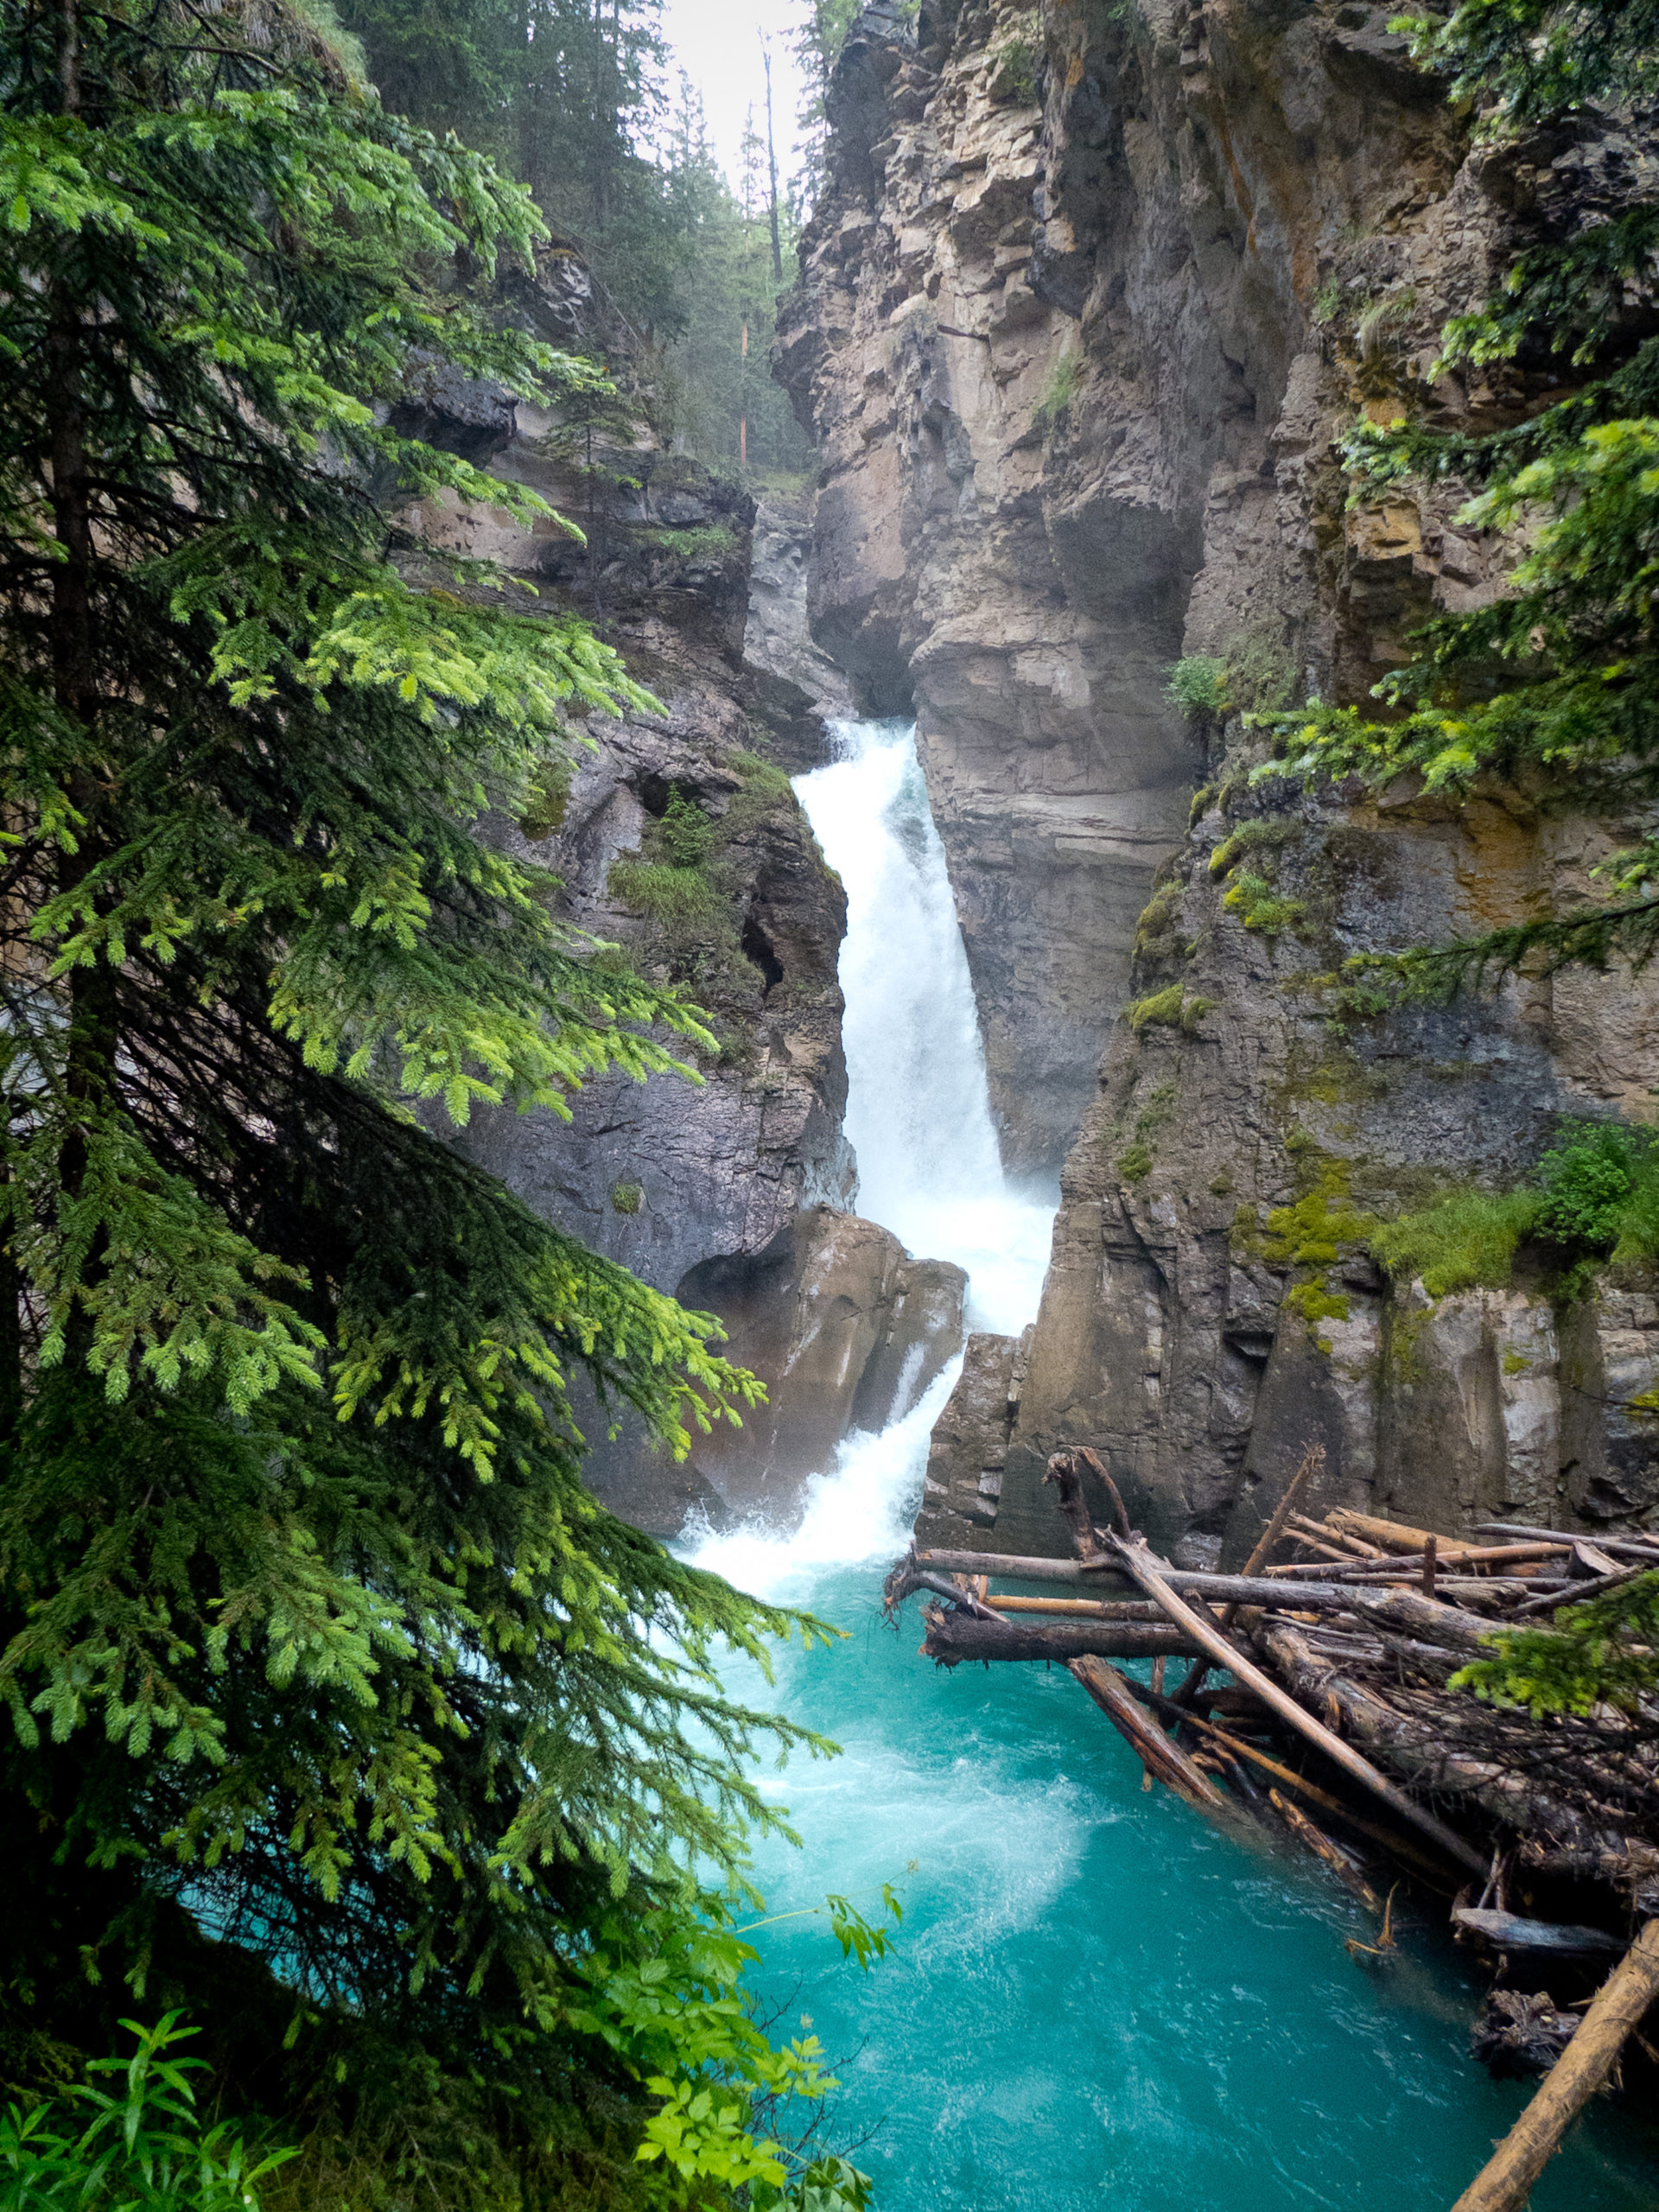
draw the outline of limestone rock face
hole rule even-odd
[[[747,1414],[741,1431],[723,1424],[693,1446],[694,1467],[733,1513],[789,1516],[804,1478],[830,1467],[837,1442],[852,1430],[876,1433],[909,1411],[961,1346],[965,1274],[950,1262],[912,1258],[891,1233],[873,1223],[822,1206],[796,1213],[758,1255],[704,1261],[680,1285],[683,1303],[717,1313],[728,1329],[729,1355],[767,1382],[768,1402]]]
[[[813,541],[814,495],[771,494],[759,502],[753,530],[748,607],[743,651],[747,665],[792,683],[809,696],[819,715],[828,717],[849,717],[853,712],[852,690],[846,676],[811,638],[808,610],[808,575]]]
[[[1651,1284],[1615,1273],[1574,1306],[1530,1276],[1435,1300],[1366,1257],[1368,1225],[1461,1189],[1513,1186],[1573,1116],[1649,1116],[1659,1077],[1659,984],[1580,972],[1392,1014],[1348,988],[1351,957],[1471,933],[1594,895],[1593,868],[1637,826],[1541,810],[1530,793],[1491,785],[1458,810],[1402,785],[1380,796],[1252,780],[1268,741],[1242,718],[1310,696],[1363,703],[1427,616],[1490,601],[1519,549],[1459,520],[1465,487],[1403,483],[1353,502],[1337,445],[1362,416],[1484,430],[1520,418],[1548,389],[1525,365],[1496,364],[1429,381],[1444,322],[1485,297],[1529,223],[1563,227],[1608,206],[1656,149],[1628,122],[1586,118],[1503,153],[1478,147],[1376,6],[1309,0],[1050,0],[1039,10],[925,0],[913,30],[872,10],[855,28],[830,90],[830,182],[804,241],[803,280],[781,322],[777,365],[824,452],[808,584],[811,626],[870,711],[913,709],[974,975],[1006,1156],[1015,1166],[1066,1155],[1053,1265],[993,1484],[1001,1351],[981,1346],[944,1421],[921,1527],[1017,1552],[1066,1548],[1042,1466],[1058,1446],[1094,1446],[1155,1542],[1241,1558],[1309,1442],[1325,1444],[1325,1495],[1458,1531],[1487,1516],[1607,1527],[1659,1510],[1659,1420],[1644,1409],[1656,1338]],[[1165,687],[1178,655],[1211,679],[1213,712],[1176,715]]]
[[[1017,1415],[1032,1331],[1019,1338],[977,1332],[968,1338],[960,1376],[931,1433],[922,1506],[914,1522],[917,1546],[950,1549],[991,1548],[990,1532],[996,1530],[1008,1440]]]

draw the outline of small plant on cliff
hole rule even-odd
[[[1221,721],[1230,710],[1224,660],[1216,656],[1197,655],[1185,657],[1171,666],[1166,689],[1167,696],[1190,720]]]
[[[1531,1239],[1559,1268],[1558,1291],[1572,1295],[1583,1287],[1586,1270],[1606,1262],[1650,1262],[1659,1257],[1659,1140],[1649,1131],[1611,1122],[1566,1124],[1529,1182],[1508,1192],[1461,1192],[1374,1229],[1370,1249],[1398,1282],[1419,1279],[1432,1299],[1476,1287],[1502,1287],[1511,1280],[1516,1255],[1522,1243]]]
[[[1527,532],[1531,548],[1511,573],[1510,597],[1468,613],[1440,615],[1415,635],[1414,658],[1377,687],[1394,718],[1372,720],[1358,709],[1316,706],[1281,720],[1285,770],[1300,775],[1361,776],[1378,785],[1408,772],[1429,790],[1461,797],[1483,774],[1522,779],[1548,802],[1637,816],[1659,795],[1659,649],[1654,580],[1659,560],[1659,344],[1630,306],[1645,296],[1659,239],[1659,193],[1644,179],[1614,207],[1523,247],[1485,306],[1451,321],[1442,336],[1444,365],[1555,355],[1570,391],[1506,429],[1477,434],[1440,431],[1410,420],[1356,426],[1345,449],[1357,499],[1384,495],[1395,484],[1461,480],[1477,492],[1459,518],[1474,528]],[[1650,1],[1464,0],[1446,14],[1410,19],[1415,55],[1449,79],[1450,95],[1478,107],[1479,137],[1510,144],[1595,109],[1648,101],[1655,89],[1655,15]],[[1441,947],[1408,949],[1391,961],[1395,979],[1411,994],[1438,995],[1522,964],[1548,973],[1568,962],[1648,961],[1659,944],[1659,837],[1649,833],[1597,870],[1603,895],[1581,906]]]
[[[1510,1281],[1517,1246],[1534,1227],[1541,1197],[1535,1190],[1526,1189],[1503,1194],[1468,1192],[1452,1194],[1433,1206],[1398,1217],[1373,1230],[1369,1248],[1397,1283],[1421,1280],[1430,1299],[1437,1299],[1473,1287],[1501,1287]]]
[[[1046,433],[1052,430],[1077,398],[1083,385],[1084,363],[1080,349],[1073,348],[1060,355],[1052,365],[1041,397],[1033,411],[1033,423]]]

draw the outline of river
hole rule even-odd
[[[1478,1987],[1414,1904],[1393,1965],[1367,1969],[1343,1945],[1368,1929],[1359,1909],[1310,1864],[1222,1837],[1166,1791],[1142,1792],[1139,1764],[1069,1675],[1028,1667],[940,1671],[918,1656],[914,1607],[894,1634],[880,1620],[880,1578],[908,1537],[930,1432],[956,1370],[881,1436],[854,1438],[812,1485],[794,1531],[742,1530],[702,1541],[694,1555],[753,1592],[807,1606],[849,1632],[834,1649],[785,1657],[769,1692],[746,1664],[731,1675],[747,1698],[772,1700],[842,1745],[842,1757],[767,1777],[804,1839],[761,1847],[755,1872],[774,1915],[848,1892],[874,1912],[883,1880],[899,1889],[906,1913],[894,1955],[865,1977],[842,1961],[823,1919],[792,1918],[761,1931],[758,1988],[786,2035],[810,2020],[845,2082],[833,2133],[877,2179],[880,2212],[1427,2212],[1452,2204],[1524,2102],[1526,2085],[1496,2083],[1466,2050]],[[842,965],[850,1092],[846,1126],[861,1164],[859,1207],[923,1255],[956,1260],[970,1273],[969,1325],[1015,1332],[1036,1313],[1053,1205],[1007,1185],[995,1147],[970,986],[939,843],[906,725],[842,724],[840,758],[795,785],[849,901]],[[1534,2212],[1654,2212],[1659,2138],[1625,2112],[1602,2108],[1579,2127],[1533,2196]]]

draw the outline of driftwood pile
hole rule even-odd
[[[1598,1538],[1497,1522],[1461,1541],[1340,1508],[1316,1522],[1294,1509],[1324,1455],[1313,1448],[1240,1574],[1187,1571],[1158,1557],[1134,1529],[1103,1465],[1086,1449],[1051,1459],[1047,1478],[1072,1538],[1071,1560],[913,1549],[887,1577],[888,1617],[909,1594],[924,1595],[925,1653],[942,1664],[1041,1660],[1065,1667],[1135,1750],[1147,1788],[1160,1781],[1212,1820],[1267,1826],[1317,1856],[1380,1921],[1374,1942],[1350,1941],[1356,1958],[1383,1962],[1394,1953],[1392,1888],[1376,1858],[1379,1846],[1415,1884],[1451,1894],[1458,1936],[1498,1961],[1500,1978],[1533,1985],[1495,1991],[1475,2034],[1475,2050],[1502,2070],[1549,2070],[1544,2087],[1456,2212],[1520,2204],[1564,2127],[1609,2073],[1659,1986],[1659,1707],[1540,1721],[1448,1687],[1497,1628],[1547,1624],[1552,1611],[1659,1567],[1659,1537]],[[1507,1910],[1511,1885],[1523,1896],[1586,1897],[1605,1929],[1519,1916]],[[1537,1983],[1545,1971],[1600,1993],[1559,2012]],[[1113,1527],[1094,1525],[1080,1476],[1088,1465],[1112,1501]],[[1052,1586],[1054,1595],[992,1594],[991,1579]],[[1110,1662],[1150,1659],[1150,1682]]]

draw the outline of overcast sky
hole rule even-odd
[[[791,52],[798,15],[791,0],[664,0],[662,21],[677,65],[684,68],[702,95],[714,148],[734,187],[739,181],[741,143],[747,111],[753,103],[756,130],[765,136],[765,86],[760,33],[769,33],[772,54],[773,108],[780,188],[785,189],[796,166],[796,118],[803,99],[802,81]]]

